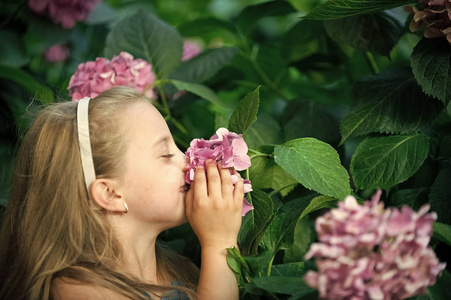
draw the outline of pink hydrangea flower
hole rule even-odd
[[[69,56],[70,53],[68,48],[66,46],[62,45],[54,45],[45,51],[44,55],[46,60],[49,62],[53,63],[62,62],[66,60]]]
[[[152,66],[144,60],[140,59],[133,59],[132,55],[126,52],[122,52],[117,56],[113,57],[111,61],[105,58],[98,58],[94,61],[89,61],[79,65],[74,75],[71,77],[68,88],[70,97],[71,95],[73,100],[78,100],[84,97],[95,97],[100,93],[114,86],[125,86],[132,87],[142,93],[148,86],[154,82],[155,76],[152,70]],[[153,89],[147,89],[145,95],[151,98],[156,98]]]
[[[414,16],[408,28],[413,32],[419,30],[424,24],[425,28],[424,36],[427,38],[433,38],[446,37],[449,43],[451,43],[451,0],[419,0],[420,3],[424,3],[423,10],[420,10],[415,7],[404,6],[404,10]]]
[[[201,48],[199,44],[195,42],[189,40],[185,40],[183,46],[183,52],[181,61],[186,61],[200,54],[201,50]]]
[[[316,258],[318,272],[308,271],[304,278],[306,283],[310,286],[319,290],[320,297],[330,299],[370,299],[374,300],[391,299],[404,299],[419,294],[424,294],[427,287],[435,284],[436,278],[447,265],[439,262],[433,250],[428,246],[432,233],[433,222],[437,217],[436,213],[427,213],[430,205],[424,205],[416,214],[409,206],[403,206],[400,211],[396,208],[384,209],[383,204],[378,202],[382,191],[378,191],[371,200],[359,205],[354,197],[349,196],[337,207],[316,220],[315,226],[320,243],[313,243],[306,254],[304,259]]]
[[[29,0],[28,4],[31,10],[39,14],[47,16],[55,23],[60,24],[65,28],[70,28],[74,27],[76,21],[81,21],[85,20],[96,4],[102,0]]]
[[[243,171],[251,166],[250,158],[247,154],[248,148],[241,134],[230,132],[225,128],[219,128],[213,136],[209,140],[199,139],[193,139],[190,144],[190,145],[185,154],[190,158],[189,168],[186,174],[186,183],[191,184],[194,179],[194,173],[197,166],[205,166],[206,160],[211,159],[218,161],[222,160],[224,168],[234,168],[239,171]],[[254,207],[243,198],[243,209],[242,214],[243,216]],[[244,179],[244,189],[245,193],[252,191],[251,181]],[[238,181],[238,177],[236,175],[232,175],[233,185]]]

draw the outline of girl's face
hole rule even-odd
[[[125,158],[125,167],[121,182],[124,199],[130,209],[128,215],[133,217],[139,222],[155,225],[157,229],[162,231],[182,224],[187,222],[185,211],[185,174],[187,170],[187,157],[178,149],[173,140],[167,124],[161,115],[150,103],[140,102],[126,110],[126,117],[124,121],[125,132],[129,145]]]

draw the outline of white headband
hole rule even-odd
[[[90,138],[89,125],[89,121],[88,114],[90,97],[86,97],[79,100],[77,110],[77,120],[78,136],[80,152],[85,182],[89,197],[91,197],[89,190],[91,184],[96,178],[92,154]]]

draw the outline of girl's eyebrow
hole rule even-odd
[[[169,140],[170,140],[171,137],[166,135],[167,136],[164,136],[160,138],[152,144],[152,148],[158,145],[159,144],[164,142],[165,143]]]

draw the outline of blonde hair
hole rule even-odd
[[[151,293],[177,289],[187,293],[191,299],[195,296],[194,290],[197,284],[199,271],[194,264],[157,243],[156,248],[158,274],[170,280],[179,280],[185,287],[165,287],[146,284],[128,274],[113,270],[122,257],[122,247],[113,234],[105,211],[93,210],[85,186],[78,144],[76,118],[77,102],[64,102],[47,106],[40,112],[23,141],[17,157],[17,164],[9,201],[4,217],[0,233],[0,281],[2,285],[0,289],[0,299],[51,299],[51,286],[54,279],[60,277],[69,277],[81,282],[102,286],[133,299],[148,299],[144,291]],[[140,101],[146,101],[141,95],[132,89],[124,87],[117,87],[102,93],[90,101],[89,113],[92,151],[97,178],[115,178],[120,174],[128,142],[125,138],[118,119],[126,108]]]

